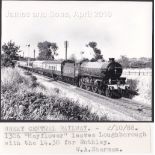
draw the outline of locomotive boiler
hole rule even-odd
[[[97,78],[110,79],[110,78],[112,79],[116,79],[120,77],[122,73],[122,67],[117,61],[116,63],[112,57],[110,60],[109,58],[109,62],[85,62],[81,64],[81,74],[84,76],[88,76],[86,75],[92,76]]]

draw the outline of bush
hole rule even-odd
[[[122,95],[124,96],[122,97],[130,98],[131,99],[136,95],[138,95],[138,88],[137,90],[138,84],[138,80],[132,79],[127,79],[127,84],[129,84],[130,88],[129,90],[124,91]]]
[[[41,93],[37,93],[24,90],[23,93],[18,94],[18,90],[17,92],[10,95],[12,93],[8,92],[2,95],[2,99],[1,108],[2,109],[1,118],[5,120],[11,120],[9,119],[20,120],[46,120],[50,119],[52,120],[56,119],[60,119],[59,116],[60,115],[62,120],[70,120],[85,121],[89,120],[93,121],[98,121],[100,120],[105,121],[108,119],[105,117],[99,118],[97,114],[93,113],[92,114],[88,108],[89,107],[80,107],[77,102],[72,101],[67,98],[60,98],[56,96],[52,95],[49,97],[46,96]]]
[[[22,77],[18,71],[12,68],[5,68],[5,67],[1,69],[1,76],[2,74],[1,79],[1,90],[3,91],[11,89],[16,89],[20,83],[23,83],[24,81],[23,77]]]
[[[137,91],[138,81],[139,80],[131,79],[127,79],[127,84],[129,84],[131,90],[136,91]]]

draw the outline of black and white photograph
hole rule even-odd
[[[153,1],[2,1],[1,34],[1,115],[0,120],[18,122],[18,121],[63,122],[153,122],[153,98],[152,94],[153,72],[152,68],[153,60]]]

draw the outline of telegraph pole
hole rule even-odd
[[[34,61],[35,59],[35,48],[34,50]]]
[[[29,56],[30,44],[29,44],[25,46],[29,47],[28,48],[28,65],[29,67],[29,63],[30,59]]]
[[[68,41],[66,41],[64,42],[65,46],[65,58],[67,61],[67,51],[68,45]]]

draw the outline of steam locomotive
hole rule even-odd
[[[71,60],[45,61],[28,61],[30,62],[22,61],[18,61],[17,64],[18,66],[31,71],[46,75],[52,77],[56,80],[60,80],[66,82],[76,85],[81,88],[101,94],[112,98],[114,97],[121,98],[124,93],[128,93],[129,89],[130,89],[129,85],[126,84],[126,78],[122,77],[121,78],[122,72],[123,70],[121,64],[117,63],[114,58],[110,58],[109,61],[101,62],[91,62],[87,61],[76,63],[75,62]]]

